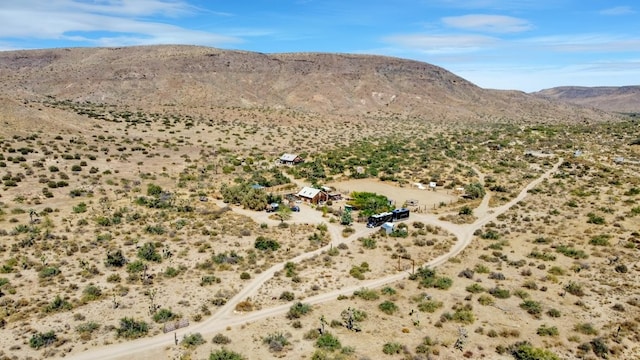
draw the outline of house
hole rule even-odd
[[[293,165],[304,162],[304,158],[303,160],[299,155],[295,154],[290,154],[286,153],[281,156],[279,160],[281,164]]]
[[[297,196],[302,200],[306,202],[309,202],[313,204],[317,204],[320,202],[328,200],[328,194],[325,192],[323,190],[309,187],[304,187],[298,192]]]

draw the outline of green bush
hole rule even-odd
[[[374,290],[366,288],[361,288],[360,290],[356,290],[353,294],[361,299],[370,301],[379,299],[379,297],[378,293]]]
[[[154,243],[150,242],[146,242],[138,251],[137,256],[141,259],[149,261],[157,262],[161,262],[162,260],[162,256],[156,251],[156,247]]]
[[[399,354],[402,352],[402,348],[403,348],[402,344],[395,342],[388,342],[383,345],[383,350],[382,348],[383,353],[388,355]]]
[[[379,304],[378,308],[383,312],[388,315],[391,315],[399,310],[396,304],[391,301],[387,300]]]
[[[426,301],[420,302],[417,306],[419,310],[423,312],[433,313],[438,309],[443,307],[443,302],[439,301],[432,300],[428,300]]]
[[[148,324],[143,321],[137,321],[132,318],[125,317],[120,320],[120,327],[116,329],[116,333],[117,337],[122,337],[128,339],[132,339],[139,338],[146,335],[148,332]]]
[[[301,317],[312,311],[312,309],[311,305],[298,302],[291,306],[287,315],[288,319],[296,319]]]
[[[556,326],[548,327],[544,324],[538,328],[536,333],[540,336],[558,336],[559,332]]]
[[[32,336],[29,341],[30,348],[39,349],[42,347],[46,347],[52,344],[57,340],[57,336],[55,335],[54,331],[50,331],[45,333],[37,333]]]
[[[218,350],[210,353],[209,358],[209,360],[245,360],[246,358],[241,355],[240,354],[223,348],[223,349]]]
[[[527,342],[521,342],[513,345],[509,347],[511,355],[517,360],[560,360],[560,358],[555,354],[545,349],[535,348]]]
[[[158,323],[164,323],[173,320],[178,316],[169,309],[161,308],[153,315],[153,320]]]
[[[59,295],[57,295],[52,302],[47,305],[44,309],[44,313],[49,313],[69,310],[73,308],[72,304],[65,300]]]
[[[279,249],[280,245],[276,240],[269,239],[262,236],[258,236],[255,241],[254,247],[257,249],[262,250],[269,250],[274,251]]]
[[[339,349],[341,346],[341,344],[337,337],[333,336],[330,332],[326,332],[325,333],[319,336],[316,341],[316,346],[321,349],[326,350],[333,351]]]
[[[184,347],[191,348],[193,348],[203,344],[206,342],[203,337],[200,333],[192,333],[194,334],[185,335],[182,340],[181,343]]]
[[[289,342],[285,335],[279,332],[269,334],[263,338],[263,342],[269,346],[269,350],[275,352],[279,352],[283,350],[285,346],[289,345]]]

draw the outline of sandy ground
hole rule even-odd
[[[384,195],[399,208],[409,200],[418,200],[417,206],[412,208],[418,209],[423,212],[435,208],[441,203],[450,204],[455,202],[459,199],[459,194],[455,194],[453,190],[438,188],[435,190],[426,189],[422,190],[408,185],[404,186],[400,186],[394,183],[384,182],[373,179],[357,179],[353,180],[343,181],[327,184],[343,194],[349,194],[354,191],[365,192],[371,192]]]

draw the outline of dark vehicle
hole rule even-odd
[[[365,225],[369,228],[371,228],[379,226],[386,222],[392,221],[393,217],[393,213],[389,212],[384,212],[384,213],[372,215],[368,218],[367,225]]]
[[[367,227],[371,228],[379,226],[387,222],[391,222],[403,220],[409,218],[410,210],[405,208],[396,209],[391,212],[385,212],[380,214],[376,214],[369,217],[367,223]]]
[[[291,207],[291,210],[294,212],[300,212],[300,207],[296,205],[295,205]]]
[[[393,221],[397,221],[409,218],[410,212],[410,210],[405,208],[400,208],[402,209],[396,209],[392,211],[393,215]]]

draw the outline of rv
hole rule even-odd
[[[396,209],[392,211],[393,217],[392,221],[397,221],[409,218],[410,210],[406,208],[402,208],[400,209]]]
[[[393,217],[393,213],[389,212],[384,212],[384,213],[372,215],[368,218],[367,225],[368,228],[371,228],[379,226],[386,222],[392,221]]]

